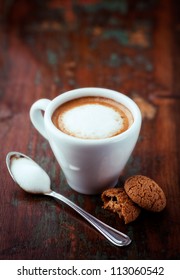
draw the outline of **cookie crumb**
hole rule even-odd
[[[125,223],[126,224],[127,224],[135,220],[139,215],[141,211],[139,207],[130,199],[123,188],[110,188],[102,193],[101,198],[104,203],[103,209],[107,209],[118,214],[120,218],[123,218]]]

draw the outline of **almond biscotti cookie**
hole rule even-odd
[[[120,218],[123,218],[125,222],[125,224],[129,223],[135,220],[139,215],[141,211],[139,207],[130,199],[123,188],[110,188],[102,193],[101,197],[104,204],[103,208],[106,209],[108,209],[118,214]]]
[[[124,187],[127,194],[131,199],[131,200],[139,206],[147,210],[155,212],[159,212],[161,211],[165,208],[166,204],[166,197],[162,189],[156,182],[149,178],[145,176],[141,175],[136,175],[129,178],[125,181],[125,183]]]

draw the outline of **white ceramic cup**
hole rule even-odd
[[[32,122],[35,127],[49,142],[53,152],[63,171],[70,187],[80,193],[87,194],[97,194],[108,188],[115,186],[121,173],[127,162],[135,146],[139,135],[141,124],[141,114],[139,109],[133,100],[123,94],[112,90],[101,88],[80,88],[63,93],[51,101],[47,99],[40,99],[33,104],[30,110],[30,117]],[[100,96],[112,99],[126,106],[132,113],[134,120],[133,124],[124,132],[116,136],[110,138],[94,140],[77,138],[66,134],[60,131],[53,123],[51,118],[53,113],[58,106],[70,100],[86,96]],[[44,115],[43,117],[42,111],[44,111]]]

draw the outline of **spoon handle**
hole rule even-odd
[[[81,215],[83,217],[92,225],[103,235],[112,243],[117,246],[125,246],[131,243],[131,239],[128,236],[121,232],[113,228],[99,220],[95,217],[90,214],[68,199],[62,195],[57,193],[53,191],[52,191],[49,193],[44,194],[55,198],[63,202],[68,205]]]

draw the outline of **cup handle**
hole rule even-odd
[[[30,117],[31,121],[34,126],[42,136],[48,140],[47,131],[46,133],[44,122],[44,118],[42,112],[43,110],[44,112],[51,101],[48,99],[40,99],[33,104],[30,109]]]

